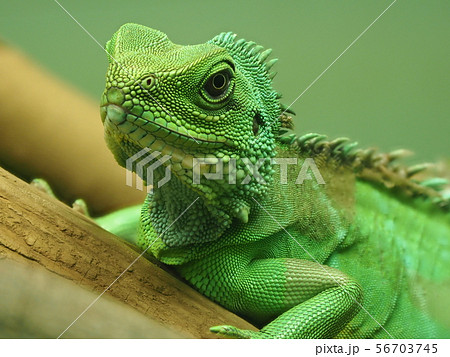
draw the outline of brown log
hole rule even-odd
[[[21,263],[6,259],[1,259],[0,264],[0,338],[55,338],[62,334],[61,338],[182,338],[186,336],[172,331],[150,319],[123,303],[103,295],[94,305],[71,326],[76,317],[98,297],[98,293],[90,292],[80,286],[45,269],[26,262]]]
[[[30,61],[19,52],[0,43],[0,166],[5,167],[16,175],[28,181],[34,178],[41,177],[48,181],[59,197],[70,204],[79,197],[86,200],[91,213],[98,215],[123,207],[141,203],[145,197],[144,193],[125,185],[125,170],[118,165],[107,148],[103,136],[103,129],[99,111],[99,103],[91,100]]]
[[[99,294],[106,289],[122,272],[126,271],[111,287],[105,294],[127,304],[149,318],[188,337],[201,338],[215,337],[209,330],[210,325],[231,324],[243,328],[254,329],[250,324],[212,302],[169,273],[144,258],[139,258],[131,268],[126,268],[140,255],[110,233],[105,231],[88,218],[76,212],[64,204],[27,184],[4,170],[0,168],[0,256],[41,267]],[[60,326],[61,331],[68,326]],[[31,308],[28,304],[24,309]]]

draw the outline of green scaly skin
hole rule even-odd
[[[447,295],[450,285],[450,219],[447,200],[431,187],[415,182],[408,177],[420,169],[394,168],[389,164],[401,153],[376,155],[371,151],[356,151],[343,138],[328,142],[321,135],[309,134],[299,138],[279,135],[292,125],[278,100],[280,96],[272,89],[270,68],[276,60],[267,61],[270,50],[264,51],[253,43],[235,39],[231,33],[223,33],[204,44],[192,46],[175,45],[161,32],[135,24],[125,24],[115,33],[106,48],[110,56],[105,91],[102,97],[101,111],[107,143],[120,165],[126,166],[126,160],[144,148],[172,157],[154,172],[154,183],[164,177],[168,165],[173,177],[147,197],[141,212],[138,244],[164,263],[172,265],[196,289],[221,305],[261,327],[258,332],[241,330],[231,326],[213,326],[210,331],[232,337],[253,338],[417,338],[450,337],[450,319],[438,294]],[[223,179],[193,182],[193,157],[207,159],[207,164],[201,166],[202,174],[214,174],[218,158],[223,161]],[[326,184],[321,184],[310,174],[300,185],[295,182],[305,158],[313,158]],[[262,159],[258,172],[262,180],[244,180],[251,170],[245,158],[253,164]],[[300,164],[283,167],[269,158],[297,158]],[[237,184],[229,184],[229,178],[235,176]],[[287,184],[281,184],[286,173]]]

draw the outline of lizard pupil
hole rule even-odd
[[[213,78],[213,84],[214,88],[218,90],[222,89],[225,85],[226,84],[226,80],[225,76],[221,73],[217,73]]]
[[[223,98],[229,89],[230,83],[232,76],[229,70],[227,69],[216,73],[210,76],[204,85],[203,89],[205,94],[211,99],[215,100]]]

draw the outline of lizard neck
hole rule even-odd
[[[215,205],[205,200],[201,193],[195,191],[189,186],[173,174],[169,181],[149,194],[150,220],[157,234],[161,236],[162,241],[169,247],[184,246],[191,244],[197,244],[217,240],[232,223],[232,218],[224,212],[228,209],[220,205]],[[162,167],[155,170],[155,182],[159,182],[161,178],[165,175],[164,168]]]
[[[258,200],[265,196],[273,183],[273,172],[271,160],[274,145],[268,145],[263,141],[261,145],[265,148],[264,157],[256,160],[251,149],[247,156],[251,158],[221,158],[222,165],[217,166],[218,158],[208,158],[211,162],[199,167],[200,177],[197,182],[193,172],[189,173],[173,169],[174,165],[169,164],[172,175],[169,180],[165,180],[168,170],[165,166],[158,167],[154,172],[154,183],[166,182],[162,185],[157,184],[153,194],[149,197],[150,207],[150,218],[153,226],[164,243],[169,247],[184,246],[191,244],[199,244],[218,240],[229,227],[236,221],[246,224],[249,220],[249,215],[255,203],[254,199]]]

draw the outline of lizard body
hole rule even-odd
[[[222,33],[203,45],[183,46],[174,44],[161,32],[137,24],[126,24],[121,27],[107,44],[106,49],[110,56],[105,91],[102,97],[101,111],[107,143],[119,164],[126,167],[131,157],[135,168],[145,181],[150,178],[145,168],[155,161],[143,162],[150,153],[169,157],[152,171],[154,183],[165,179],[169,168],[172,178],[147,196],[141,212],[138,244],[164,263],[169,264],[196,289],[221,305],[263,328],[256,333],[229,326],[215,326],[211,331],[232,337],[271,338],[417,338],[450,337],[450,317],[438,309],[445,304],[434,296],[436,291],[450,291],[450,218],[447,199],[432,187],[436,182],[420,183],[409,178],[421,168],[394,167],[391,162],[402,153],[376,154],[370,150],[355,150],[353,144],[341,138],[330,142],[318,134],[282,136],[293,124],[271,83],[273,60],[266,60],[271,51],[244,40],[236,40],[232,33]],[[114,223],[107,228],[115,232]]]

